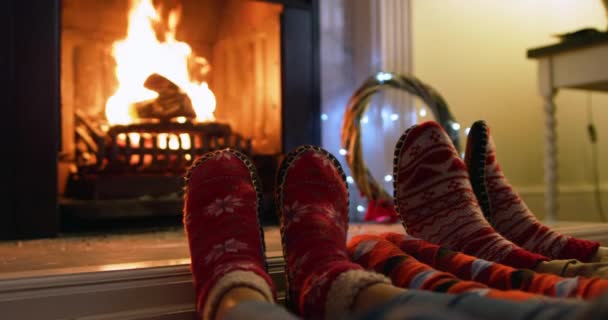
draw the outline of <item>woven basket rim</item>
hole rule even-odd
[[[394,88],[404,91],[420,98],[432,112],[437,122],[441,125],[451,138],[457,150],[460,150],[459,135],[459,130],[455,128],[457,123],[451,113],[447,104],[441,95],[433,88],[411,75],[381,71],[369,77],[351,96],[347,105],[343,120],[341,132],[341,145],[346,151],[345,158],[353,179],[361,194],[369,200],[392,203],[392,196],[374,179],[363,158],[361,132],[361,119],[368,108],[371,97],[375,94],[387,88]]]

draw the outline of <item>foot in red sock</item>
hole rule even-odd
[[[484,121],[477,121],[472,126],[467,139],[466,163],[468,167],[473,188],[487,219],[496,230],[506,238],[528,250],[541,254],[553,259],[575,259],[585,262],[589,262],[597,251],[599,246],[598,242],[583,240],[566,236],[552,230],[539,222],[507,181],[496,159],[495,147],[489,132],[489,128]]]
[[[204,319],[213,319],[216,309],[224,294],[235,287],[248,287],[258,291],[269,301],[273,301],[274,297],[272,281],[266,272],[263,233],[258,220],[261,195],[260,185],[252,163],[242,154],[234,150],[227,149],[207,154],[197,160],[186,175],[184,214],[184,225],[188,240],[191,257],[191,264],[197,299],[197,310]]]
[[[288,290],[288,299],[298,313],[307,318],[327,318],[331,319],[348,312],[360,290],[377,283],[391,283],[383,275],[364,271],[362,267],[350,261],[346,247],[348,219],[348,193],[344,174],[337,160],[325,150],[317,147],[303,146],[289,153],[279,169],[277,185],[277,207],[280,217],[282,242],[286,266]]]
[[[394,182],[395,202],[399,214],[409,234],[436,244],[481,258],[520,268],[535,268],[539,263],[548,259],[543,256],[526,251],[505,239],[492,228],[485,219],[477,202],[470,183],[466,167],[444,130],[435,122],[427,122],[408,129],[398,141],[395,152]]]

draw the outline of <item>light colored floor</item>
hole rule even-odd
[[[97,235],[23,241],[12,241],[0,242],[0,280],[13,278],[111,270],[120,270],[137,268],[185,264],[189,264],[189,253],[183,229],[177,227],[169,230],[129,234]],[[601,242],[608,246],[608,224],[590,223],[575,223],[561,222],[554,227],[564,233]],[[377,233],[389,231],[405,232],[400,224],[389,225],[367,224],[350,224],[349,237],[363,233]],[[265,232],[268,258],[280,258],[282,254],[278,227],[266,227]]]

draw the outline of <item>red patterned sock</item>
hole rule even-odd
[[[408,232],[412,235],[443,246],[491,261],[500,262],[514,267],[534,269],[541,261],[549,260],[545,257],[526,251],[500,236],[485,220],[473,193],[466,168],[445,131],[435,122],[427,122],[408,129],[400,139],[396,146],[394,176],[395,201],[398,212]]]
[[[282,243],[286,265],[288,299],[293,307],[298,313],[307,318],[326,318],[333,319],[349,311],[359,291],[367,286],[379,283],[391,283],[384,276],[366,271],[358,265],[350,261],[346,248],[346,240],[348,221],[348,193],[344,175],[338,161],[326,151],[320,148],[309,146],[303,146],[289,153],[279,169],[277,185],[277,204],[281,222]]]
[[[367,269],[377,271],[390,277],[394,285],[403,288],[424,290],[456,294],[468,292],[482,292],[487,297],[513,300],[523,300],[540,297],[537,295],[515,290],[507,291],[492,289],[479,282],[460,280],[451,273],[439,271],[419,261],[403,252],[391,242],[376,235],[361,235],[352,238],[348,245],[349,252],[351,259]]]
[[[467,141],[467,154],[466,159],[473,187],[487,219],[498,232],[508,239],[528,250],[544,255],[553,259],[576,259],[588,263],[598,250],[599,243],[566,236],[552,230],[538,221],[508,182],[503,173],[496,158],[495,147],[490,135],[489,128],[483,121],[477,121],[472,125]]]
[[[608,292],[608,280],[601,280],[597,278],[565,278],[550,274],[540,274],[527,269],[517,269],[504,265],[487,261],[447,249],[407,235],[396,233],[387,233],[380,236],[396,245],[405,253],[439,270],[450,273],[461,279],[480,282],[492,288],[503,290],[521,290],[527,292],[562,298],[574,298],[591,299]]]
[[[258,178],[250,161],[242,154],[234,150],[227,149],[207,154],[197,160],[186,175],[186,182],[184,208],[184,223],[191,255],[191,269],[193,274],[197,300],[197,310],[204,319],[213,319],[217,306],[226,292],[235,287],[248,287],[258,291],[269,301],[274,300],[274,290],[272,282],[265,269],[265,259],[263,234],[258,219],[261,192]]]

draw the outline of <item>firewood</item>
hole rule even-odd
[[[196,114],[193,108],[192,103],[188,95],[181,90],[177,85],[165,77],[158,74],[153,74],[147,78],[144,84],[145,87],[158,93],[158,97],[152,100],[135,103],[131,106],[138,117],[142,119],[159,119],[162,121],[168,121],[173,118],[180,117],[184,117],[191,119],[195,118]]]

